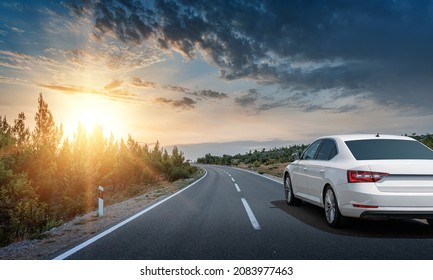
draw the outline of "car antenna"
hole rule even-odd
[[[379,133],[377,133],[375,137],[380,137]]]

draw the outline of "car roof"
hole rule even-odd
[[[391,135],[383,134],[379,134],[375,133],[377,134],[357,134],[337,135],[326,136],[324,137],[320,137],[320,139],[326,138],[330,138],[339,139],[343,141],[362,140],[367,140],[371,139],[373,140],[378,139],[382,139],[403,140],[407,140],[416,141],[416,140],[410,137],[404,136]]]

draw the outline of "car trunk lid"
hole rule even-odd
[[[425,193],[433,193],[433,160],[384,160],[382,161],[373,161],[368,163],[370,171],[388,173],[389,175],[384,177],[375,183],[380,192],[386,192]]]

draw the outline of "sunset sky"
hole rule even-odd
[[[433,133],[433,1],[352,1],[348,0],[334,1],[170,1],[81,0],[71,1],[7,1],[0,2],[0,115],[5,115],[11,124],[20,111],[26,114],[28,126],[32,127],[39,92],[43,94],[57,124],[62,123],[66,135],[72,135],[80,120],[88,129],[95,123],[102,124],[106,133],[125,138],[130,133],[138,142],[152,144],[158,139],[163,146],[201,144],[187,148],[190,158],[206,151],[216,154],[242,152],[252,148],[281,146],[287,143],[308,143],[317,136],[345,133],[363,133],[418,134]],[[197,147],[196,153],[191,152],[191,147]]]

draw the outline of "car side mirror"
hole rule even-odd
[[[301,159],[300,158],[300,154],[298,151],[297,153],[293,153],[291,157],[293,162],[294,161]]]

